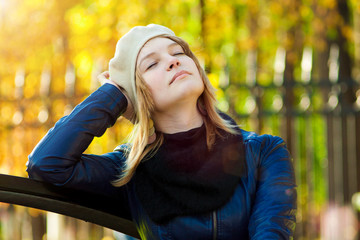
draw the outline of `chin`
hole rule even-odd
[[[189,81],[184,81],[183,83],[182,90],[184,90],[188,92],[199,93],[201,94],[204,90],[204,85],[202,81],[202,80],[195,79],[197,80],[192,79]]]
[[[194,85],[196,86],[188,86],[182,89],[180,96],[181,97],[191,97],[195,99],[197,99],[204,91],[204,87],[199,85]]]
[[[175,109],[175,108],[179,107],[182,102],[187,104],[193,102],[193,103],[197,103],[197,101],[203,92],[203,89],[199,88],[196,89],[192,88],[190,92],[188,88],[186,91],[177,91],[176,94],[172,94],[167,96],[163,96],[161,99],[157,99],[155,102],[155,107],[156,111],[163,112],[165,112],[171,109]]]

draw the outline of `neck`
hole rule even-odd
[[[195,104],[195,107],[189,108],[184,108],[180,109],[178,108],[172,111],[160,112],[155,112],[153,115],[154,120],[156,129],[161,132],[170,134],[187,131],[201,126],[203,123],[203,119],[201,115],[198,111]]]

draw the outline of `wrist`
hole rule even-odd
[[[112,101],[114,103],[115,103],[120,112],[118,118],[121,114],[122,116],[126,111],[128,107],[128,101],[125,95],[120,89],[120,88],[115,86],[112,84],[108,84],[106,83],[99,88],[99,90],[107,94]],[[115,105],[114,104],[110,104],[113,105],[115,108]],[[116,112],[118,111],[117,109]]]

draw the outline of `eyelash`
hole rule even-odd
[[[147,67],[146,71],[147,70],[148,70],[155,66],[157,63],[158,62],[155,62],[151,64]],[[176,52],[178,53],[174,53],[173,56],[182,55],[186,54],[183,52]]]
[[[146,70],[148,70],[157,64],[157,62],[153,62],[155,63],[150,64],[147,68]]]

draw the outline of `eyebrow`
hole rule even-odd
[[[156,54],[156,52],[152,52],[146,55],[146,56],[141,59],[138,66],[140,67],[142,63],[145,59],[149,58]],[[172,42],[174,43],[169,44],[167,48],[169,49],[170,48],[177,45],[181,47],[177,42]]]

